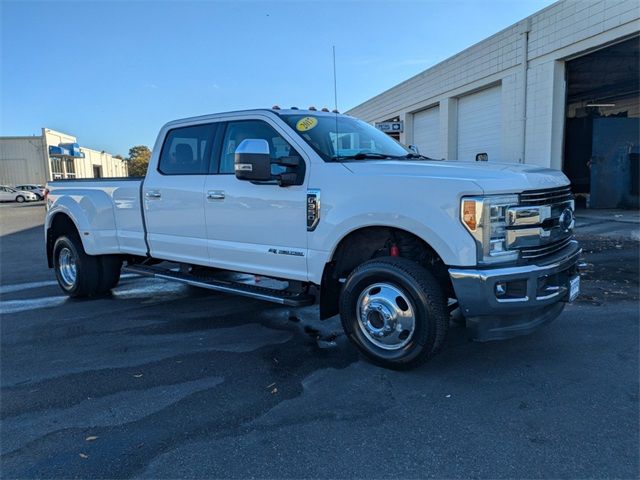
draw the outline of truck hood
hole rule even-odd
[[[526,190],[543,189],[564,186],[570,183],[568,179],[561,171],[532,165],[492,162],[444,161],[367,160],[361,160],[342,163],[346,168],[355,174],[362,175],[438,178],[456,180],[465,180],[475,183],[485,194],[502,193],[518,193]]]

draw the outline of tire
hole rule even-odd
[[[55,274],[59,284],[63,291],[71,297],[83,297],[95,295],[98,291],[100,283],[101,271],[99,257],[91,256],[86,254],[79,238],[73,235],[59,237],[55,242],[53,252]]]
[[[407,259],[396,257],[382,257],[365,262],[355,269],[348,277],[343,287],[340,300],[340,312],[342,324],[346,334],[366,357],[377,364],[390,369],[405,370],[419,366],[438,352],[446,338],[449,321],[446,299],[438,283],[432,274],[421,266]]]
[[[103,255],[98,258],[100,270],[100,275],[97,293],[101,294],[106,293],[116,286],[119,282],[122,265],[122,261],[120,257],[112,255]]]
[[[15,200],[18,203],[24,203],[26,199],[25,198],[24,196],[20,195],[18,195]]]

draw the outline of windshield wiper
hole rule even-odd
[[[400,158],[396,156],[384,154],[375,153],[371,152],[361,152],[356,154],[350,155],[334,156],[330,159],[336,161],[345,160],[352,160],[375,159]]]
[[[404,158],[411,159],[415,159],[432,160],[436,160],[434,159],[421,154],[413,153],[408,153],[408,154],[404,156]]]

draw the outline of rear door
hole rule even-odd
[[[143,184],[143,198],[147,235],[151,256],[157,258],[201,265],[209,265],[209,257],[204,210],[205,201],[204,186],[209,168],[217,127],[215,123],[199,124],[172,128],[167,133],[155,168],[150,168]]]
[[[4,187],[0,187],[0,201],[11,201],[15,200],[16,194],[12,191],[6,187],[2,186]]]

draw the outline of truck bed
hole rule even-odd
[[[91,254],[94,247],[99,254],[112,253],[147,255],[147,249],[141,200],[141,188],[144,177],[127,177],[125,178],[76,179],[57,180],[46,184],[49,191],[47,199],[47,207],[52,208],[51,215],[58,211],[70,213],[84,211],[84,215],[71,215],[77,219],[82,218],[89,219],[88,225],[76,225],[84,240],[93,240],[84,244],[88,246],[87,253]]]

